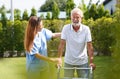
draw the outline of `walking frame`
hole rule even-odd
[[[65,67],[61,67],[59,66],[57,70],[58,70],[57,73],[57,79],[93,79],[93,68],[91,67],[85,68],[81,67],[83,68],[75,67],[71,68]],[[65,77],[61,78],[60,75],[61,68],[62,69],[76,69],[74,70],[78,69],[83,70],[88,70],[89,71],[89,75],[88,78],[75,78],[77,77],[71,78]]]

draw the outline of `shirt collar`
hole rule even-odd
[[[81,31],[82,31],[83,27],[81,23],[80,25],[80,30],[79,28],[78,32]],[[74,30],[72,26],[72,24],[70,24],[71,30],[75,31]]]

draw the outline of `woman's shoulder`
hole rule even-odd
[[[46,28],[42,28],[41,32],[43,32],[50,31],[50,30]]]

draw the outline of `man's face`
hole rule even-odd
[[[71,18],[73,26],[80,26],[81,20],[82,19],[79,12],[75,12],[77,13],[73,13],[71,16]]]

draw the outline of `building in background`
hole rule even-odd
[[[103,3],[105,10],[109,10],[109,11],[111,15],[115,12],[116,8],[116,3],[117,5],[118,0],[105,0]]]

